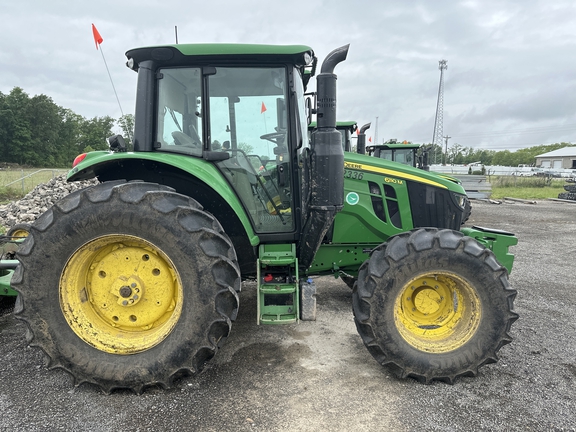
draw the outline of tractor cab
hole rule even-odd
[[[418,162],[418,151],[421,146],[407,141],[399,142],[395,139],[392,139],[382,144],[367,146],[367,153],[372,156],[383,159],[393,161],[414,167],[418,167],[417,160]]]
[[[352,136],[357,130],[357,122],[353,121],[337,121],[336,126],[336,130],[341,133],[342,147],[345,152],[349,152],[353,151],[352,146],[351,140]],[[308,127],[308,131],[310,138],[313,131],[316,127],[316,121],[311,121]]]
[[[139,93],[139,99],[157,101],[146,116],[136,115],[135,150],[186,155],[212,162],[226,179],[240,201],[256,233],[294,233],[297,227],[291,209],[301,206],[297,202],[300,198],[297,170],[298,159],[309,145],[308,141],[303,79],[304,69],[314,63],[313,50],[303,46],[274,47],[274,54],[265,46],[186,45],[177,47],[143,48],[127,52],[130,66],[139,72],[139,82],[147,91]]]

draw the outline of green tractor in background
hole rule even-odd
[[[328,54],[317,76],[317,107],[305,95],[305,87],[317,65],[313,50],[306,46],[186,44],[128,50],[128,67],[138,73],[134,151],[128,151],[121,135],[109,138],[110,150],[78,155],[68,176],[69,182],[97,177],[101,184],[72,193],[54,205],[29,227],[29,234],[16,252],[17,264],[3,262],[18,296],[14,313],[29,326],[28,342],[48,355],[48,367],[63,369],[73,376],[75,384],[93,383],[107,392],[120,387],[139,393],[149,386],[171,387],[176,377],[198,373],[228,337],[238,312],[242,280],[257,281],[257,324],[288,324],[316,318],[314,275],[344,276],[352,287],[354,317],[359,334],[373,357],[403,377],[452,382],[459,376],[476,375],[479,367],[497,360],[497,351],[511,340],[509,329],[518,316],[513,310],[514,291],[507,283],[514,259],[508,248],[518,242],[512,234],[484,228],[460,228],[467,194],[459,184],[423,170],[343,150],[341,133],[336,130],[336,66],[347,57],[347,45]],[[314,110],[318,123],[308,140],[308,127]]]
[[[397,162],[429,171],[429,160],[430,145],[425,145],[415,144],[407,141],[399,142],[395,139],[391,139],[383,144],[376,144],[367,146],[366,150],[368,154],[375,157]]]
[[[337,131],[341,133],[343,151],[347,152],[351,152],[354,150],[351,142],[352,134],[357,131],[357,122],[353,121],[337,121],[335,128]],[[316,121],[311,121],[308,127],[309,131],[309,139],[311,139],[312,132],[316,129],[317,125]]]

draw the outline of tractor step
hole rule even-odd
[[[259,246],[258,273],[258,283],[257,324],[288,324],[297,322],[299,318],[299,289],[298,262],[296,256],[296,248],[294,244],[268,244]]]

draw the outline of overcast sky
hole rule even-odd
[[[3,1],[0,16],[0,92],[7,94],[17,85],[30,95],[43,94],[50,96],[55,103],[88,118],[109,115],[117,119],[121,114],[101,53],[96,50],[91,28],[93,22],[104,40],[101,46],[124,113],[134,113],[136,74],[125,66],[125,51],[135,47],[175,43],[175,25],[180,43],[215,42],[236,43],[302,44],[311,46],[320,60],[334,48],[350,43],[348,59],[336,67],[338,78],[338,119],[373,124],[367,134],[380,142],[392,138],[421,143],[432,142],[440,75],[438,61],[446,58],[448,67],[444,74],[444,135],[450,136],[449,143],[480,149],[509,150],[558,142],[576,142],[576,1],[507,0],[428,1],[394,0],[371,1],[317,0],[266,1],[260,0],[213,1],[175,0],[65,0]]]

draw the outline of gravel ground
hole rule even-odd
[[[318,278],[318,321],[284,326],[255,326],[255,284],[245,284],[241,296],[241,310],[231,336],[208,369],[196,377],[184,379],[172,390],[151,389],[139,396],[122,391],[106,396],[90,385],[74,389],[69,377],[62,371],[48,371],[42,366],[42,355],[38,350],[26,347],[24,325],[9,313],[10,303],[0,306],[0,354],[2,361],[0,376],[0,430],[23,431],[47,430],[134,431],[161,430],[244,431],[252,430],[271,431],[469,431],[473,430],[576,431],[576,390],[573,385],[576,375],[576,292],[574,283],[576,224],[576,204],[540,201],[536,204],[506,202],[500,205],[474,201],[469,223],[512,231],[519,237],[519,244],[512,249],[517,258],[509,281],[519,291],[514,307],[521,317],[512,328],[513,343],[502,348],[499,362],[482,368],[476,378],[461,378],[453,386],[438,382],[425,386],[413,380],[399,380],[375,362],[364,347],[356,331],[351,310],[351,292],[342,281],[326,277]]]

